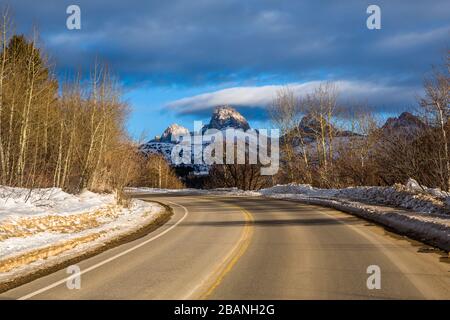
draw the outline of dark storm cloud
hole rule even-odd
[[[9,3],[14,12],[18,29],[29,30],[34,22],[41,31],[46,44],[62,66],[71,66],[75,63],[87,64],[96,55],[106,57],[121,74],[136,77],[185,81],[200,81],[238,77],[242,74],[275,73],[287,72],[311,78],[325,74],[338,74],[342,77],[368,77],[383,76],[398,81],[406,81],[421,74],[442,55],[448,45],[450,1],[377,1],[382,10],[382,30],[370,32],[365,26],[367,1],[202,1],[64,1],[58,0],[36,1],[14,0]],[[66,6],[76,3],[82,9],[82,31],[70,31],[65,28]]]
[[[33,23],[39,27],[46,46],[61,70],[81,65],[86,70],[96,56],[108,61],[119,75],[130,81],[148,81],[156,84],[186,86],[257,79],[269,75],[305,81],[330,79],[373,82],[396,86],[414,87],[420,84],[424,74],[432,65],[440,62],[449,44],[450,20],[450,2],[446,0],[429,1],[375,1],[382,9],[382,30],[372,31],[366,28],[366,8],[373,1],[282,1],[278,0],[182,1],[114,1],[110,0],[82,1],[36,1],[14,0],[9,3],[14,13],[18,31],[30,30]],[[70,31],[65,28],[66,8],[70,4],[78,4],[82,11],[82,31]]]

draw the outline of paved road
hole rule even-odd
[[[2,294],[0,298],[57,299],[363,299],[371,298],[378,299],[450,299],[450,264],[438,253],[423,245],[392,234],[379,227],[349,215],[333,210],[289,201],[251,198],[187,195],[170,196],[166,195],[144,197],[163,202],[173,207],[174,215],[168,223],[154,232],[142,238],[107,251],[78,264],[82,271],[80,290],[68,290],[65,279],[68,275],[62,270]],[[367,268],[372,265],[379,266],[381,273],[381,289],[368,290],[367,283]]]

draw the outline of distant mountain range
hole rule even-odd
[[[162,154],[171,163],[171,153],[173,146],[180,142],[179,139],[180,135],[194,134],[186,128],[177,124],[172,124],[166,129],[160,137],[156,137],[148,142],[140,146],[140,151],[146,154]],[[215,129],[221,131],[230,128],[246,130],[250,129],[250,126],[244,116],[230,106],[221,106],[214,109],[209,123],[202,128],[203,133],[209,129]],[[200,175],[208,173],[208,166],[202,164],[200,165],[197,164],[193,165],[182,165],[182,167],[190,168],[194,174]]]
[[[251,129],[245,117],[232,107],[228,106],[220,106],[215,109],[212,115],[209,123],[202,128],[202,133],[209,129],[224,130],[230,128],[246,130]],[[158,136],[149,142],[176,143],[180,142],[175,137],[182,135],[185,135],[190,133],[188,129],[175,123],[169,126],[163,133],[160,137]]]
[[[171,163],[171,153],[173,146],[180,142],[177,137],[181,135],[192,134],[188,129],[177,124],[172,124],[164,131],[160,137],[156,137],[148,142],[139,147],[140,151],[146,154],[163,154],[167,160]],[[209,123],[202,128],[202,133],[209,129],[225,130],[229,128],[247,130],[251,128],[245,117],[232,107],[228,106],[218,106],[213,112]],[[387,134],[404,134],[411,135],[427,127],[418,117],[408,112],[404,112],[399,117],[389,118],[386,122],[380,129]],[[305,137],[307,142],[314,143],[316,133],[320,131],[320,124],[315,118],[310,115],[305,115],[300,121],[299,126]],[[339,130],[330,125],[334,136],[346,139],[353,136],[362,136],[354,132]],[[182,165],[191,169],[194,174],[200,175],[208,173],[208,166],[204,165]],[[283,143],[283,137],[280,142]]]

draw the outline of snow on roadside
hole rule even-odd
[[[224,195],[235,196],[258,196],[293,195],[301,195],[310,197],[329,198],[342,198],[370,204],[379,205],[392,206],[409,210],[427,215],[432,215],[445,218],[450,216],[450,193],[436,188],[428,188],[424,186],[420,186],[415,180],[409,179],[405,185],[398,184],[388,187],[373,187],[369,186],[357,187],[352,187],[341,189],[322,189],[303,184],[292,184],[278,185],[257,191],[244,191],[236,188],[198,189],[169,189],[147,188],[130,188],[126,190],[131,193],[148,194],[182,194]]]
[[[126,192],[134,194],[173,194],[182,193],[199,194],[203,194],[207,191],[205,190],[188,188],[180,189],[151,188],[147,187],[129,187],[125,189]]]
[[[60,215],[65,215],[100,208],[106,205],[114,203],[114,196],[111,194],[96,194],[87,190],[78,195],[74,195],[63,192],[60,188],[27,189],[21,188],[16,188],[0,186],[0,221],[12,217],[26,216],[56,213]]]
[[[450,252],[450,194],[440,190],[420,186],[415,180],[411,179],[404,185],[397,184],[390,187],[354,187],[342,189],[326,189],[314,188],[309,185],[279,185],[266,189],[260,190],[260,194],[267,197],[296,200],[319,205],[330,207],[356,215],[388,227],[396,232],[438,247]]]
[[[330,198],[341,198],[353,200],[371,204],[393,206],[410,210],[419,213],[428,214],[432,214],[445,217],[450,215],[450,194],[439,189],[433,189],[420,186],[414,179],[409,179],[406,185],[397,184],[389,187],[352,187],[341,189],[323,189],[311,187],[310,185],[299,185],[295,184],[279,185],[269,188],[260,190],[261,195],[270,196],[277,194],[300,194],[311,197]]]
[[[29,190],[25,189],[5,187],[0,187],[0,283],[10,280],[43,267],[47,267],[97,248],[123,235],[129,234],[150,224],[163,214],[164,208],[157,204],[134,199],[127,208],[115,204],[114,196],[110,194],[98,194],[86,191],[78,195],[68,194],[57,188]]]
[[[140,187],[138,188],[132,187],[126,189],[126,193],[127,192],[131,194],[171,194],[175,195],[179,194],[195,195],[215,195],[238,196],[259,196],[261,195],[259,191],[244,191],[237,188],[226,188],[204,189],[195,189],[191,188],[179,189],[168,189],[150,188]]]

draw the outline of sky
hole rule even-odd
[[[271,126],[265,110],[281,87],[289,86],[299,96],[313,91],[316,86],[325,81],[336,82],[342,102],[363,103],[380,115],[393,115],[416,108],[424,78],[434,65],[441,65],[450,45],[450,0],[422,1],[373,1],[356,0],[352,1],[214,0],[127,1],[105,0],[0,0],[1,6],[8,5],[14,19],[16,32],[31,35],[34,26],[39,30],[41,43],[49,55],[58,75],[79,69],[88,72],[96,58],[107,63],[123,84],[125,100],[130,104],[132,110],[128,124],[129,133],[137,139],[143,136],[150,138],[159,134],[172,123],[178,123],[192,129],[194,119],[207,122],[214,107],[224,104],[235,106],[256,129]],[[66,27],[67,7],[74,4],[81,8],[81,30],[70,30]],[[370,4],[377,4],[381,10],[381,30],[369,30],[365,24],[369,15],[366,11]]]

